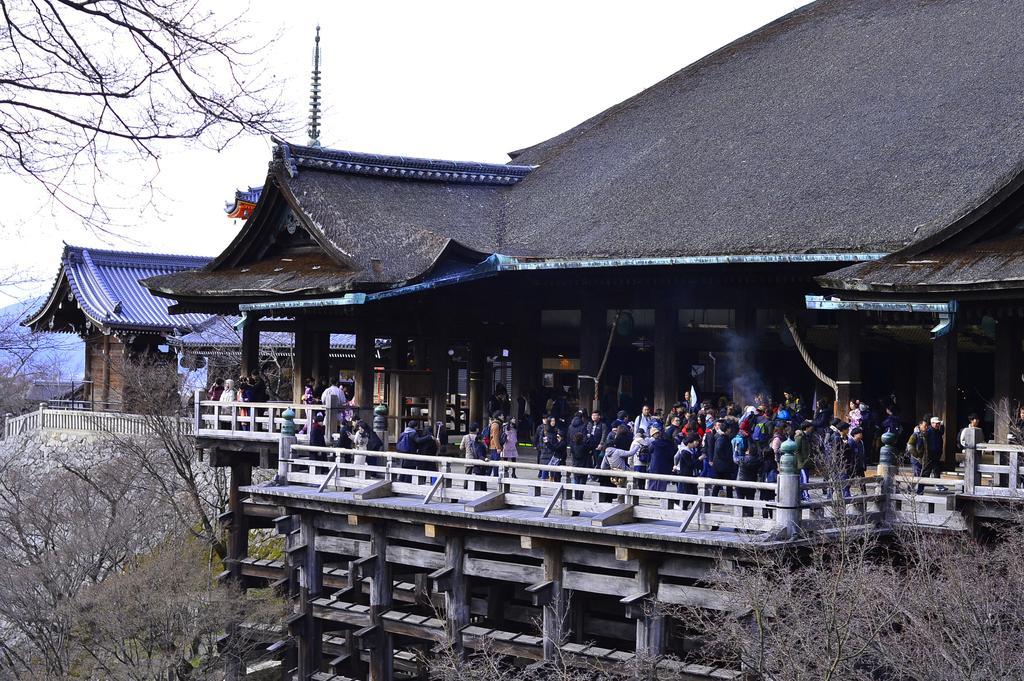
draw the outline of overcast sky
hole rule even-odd
[[[506,153],[547,139],[658,81],[713,50],[805,3],[795,0],[691,0],[686,2],[527,0],[512,3],[436,0],[337,2],[251,0],[248,31],[258,41],[272,41],[267,59],[299,118],[306,116],[314,27],[321,23],[324,113],[321,140],[324,146],[361,151],[505,163]],[[3,201],[0,270],[16,269],[35,283],[3,291],[10,298],[45,292],[56,274],[63,242],[86,246],[216,256],[242,225],[226,218],[222,208],[237,188],[264,183],[271,141],[249,136],[219,154],[203,148],[165,149],[156,181],[156,210],[131,216],[115,236],[90,233],[77,222],[48,208],[37,188],[9,177],[0,179]],[[211,6],[226,7],[235,3],[219,0]],[[305,143],[305,130],[291,137]]]

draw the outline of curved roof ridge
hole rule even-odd
[[[535,169],[535,165],[490,163],[470,161],[462,161],[382,154],[297,145],[273,137],[275,143],[282,151],[293,174],[303,167],[347,173],[388,177],[399,179],[485,184],[510,185],[515,184]]]
[[[77,298],[92,305],[96,311],[100,312],[104,321],[121,311],[121,303],[111,290],[102,273],[93,261],[87,248],[81,248],[78,253],[85,267],[84,269],[69,267],[65,269],[68,274],[69,283]],[[72,247],[66,247],[66,257],[71,255],[70,251]],[[88,273],[88,277],[80,276]]]

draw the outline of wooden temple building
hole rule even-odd
[[[549,395],[564,392],[583,405],[671,407],[692,386],[703,396],[750,400],[758,392],[894,402],[908,423],[925,414],[938,414],[955,434],[966,412],[1021,397],[1021,316],[1024,311],[1024,259],[1020,256],[1024,160],[1024,50],[1019,49],[1019,7],[996,0],[819,0],[731,43],[633,97],[498,164],[381,155],[321,147],[316,117],[306,145],[276,139],[264,186],[237,236],[222,253],[199,269],[151,276],[144,284],[179,314],[242,315],[242,370],[256,363],[262,333],[295,334],[294,396],[330,362],[330,334],[353,334],[356,404],[387,400],[393,432],[410,419],[442,420],[458,409],[460,426],[483,419],[488,395],[500,382],[508,388],[513,412],[537,417]],[[564,483],[538,481],[533,475],[497,476],[483,492],[461,487],[457,462],[445,461],[418,479],[408,455],[393,455],[369,479],[340,451],[335,462],[311,463],[275,405],[239,412],[196,400],[196,433],[212,464],[232,469],[229,576],[247,586],[274,585],[295,597],[295,613],[271,647],[282,659],[282,678],[424,678],[422,659],[438,642],[454,640],[459,652],[488,645],[518,662],[573,658],[622,663],[639,654],[682,656],[677,678],[739,678],[741,674],[684,664],[700,632],[672,630],[642,603],[657,599],[690,607],[728,608],[706,584],[715,564],[743,560],[743,536],[782,547],[791,522],[816,522],[802,501],[765,503],[727,523],[721,507],[749,503],[722,497],[673,511],[629,488],[617,502],[567,500]],[[951,496],[930,482],[927,500],[895,500],[889,491],[859,499],[866,524],[908,517],[906,504],[926,505],[929,526],[963,530],[962,499],[975,498],[981,485],[978,444]],[[283,561],[249,558],[249,530],[274,527],[286,538]],[[1019,451],[1011,448],[1008,464],[985,464],[1012,497],[1020,487]],[[250,486],[256,465],[286,471],[285,486]],[[1000,436],[1009,419],[989,414]],[[836,387],[829,395],[810,363]],[[564,636],[549,637],[556,622],[566,623]],[[947,463],[954,463],[954,437],[948,436]],[[544,637],[530,626],[541,617]]]
[[[58,274],[43,305],[22,322],[34,332],[71,333],[79,335],[85,342],[85,372],[82,392],[74,397],[75,404],[97,410],[123,411],[125,407],[123,366],[130,358],[145,355],[173,358],[174,354],[166,341],[169,335],[185,332],[206,321],[209,316],[204,314],[173,315],[168,312],[169,302],[154,295],[139,282],[149,277],[194,269],[208,264],[209,258],[93,249],[65,245]]]
[[[369,406],[376,383],[398,390],[387,398],[396,418],[405,404],[428,405],[432,420],[463,406],[472,422],[483,418],[486,398],[497,383],[507,384],[513,406],[528,397],[535,417],[552,391],[567,390],[585,406],[596,396],[604,409],[672,406],[692,384],[702,396],[798,393],[845,401],[894,399],[907,422],[936,413],[954,428],[968,411],[984,412],[991,401],[1019,396],[1018,373],[1003,370],[1020,355],[1019,295],[1004,278],[1012,274],[1020,210],[1020,122],[1012,114],[1016,59],[989,27],[1004,19],[1005,5],[987,1],[956,22],[948,17],[959,2],[927,4],[815,2],[699,60],[650,88],[549,140],[513,153],[507,165],[377,155],[276,141],[267,179],[243,228],[223,253],[197,271],[166,274],[146,280],[153,293],[173,299],[175,313],[244,315],[243,354],[251,358],[259,332],[285,330],[296,334],[295,393],[326,364],[329,333],[355,334],[356,402]],[[815,362],[837,383],[837,396],[820,386],[795,347],[785,319],[792,320]],[[595,382],[615,318],[619,320],[597,396]],[[384,362],[372,351],[379,346],[394,348]],[[971,279],[940,278],[954,270]]]

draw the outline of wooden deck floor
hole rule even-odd
[[[488,511],[466,512],[464,503],[433,501],[426,505],[419,496],[399,495],[369,500],[358,500],[352,491],[319,491],[307,485],[287,485],[283,486],[252,486],[240,488],[241,492],[251,495],[256,502],[286,505],[297,502],[301,505],[313,504],[317,508],[329,511],[329,506],[338,505],[373,508],[398,512],[423,522],[429,522],[430,516],[455,517],[494,525],[519,526],[528,534],[527,528],[540,527],[565,531],[569,533],[584,533],[623,537],[654,539],[664,541],[713,546],[772,545],[785,543],[770,539],[767,535],[729,530],[689,530],[680,533],[678,523],[652,520],[625,523],[609,527],[595,527],[590,523],[595,514],[582,512],[579,516],[552,514],[545,517],[540,509],[528,507],[510,507]]]

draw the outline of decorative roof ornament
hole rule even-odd
[[[320,105],[320,79],[320,27],[318,23],[316,30],[311,83],[310,111],[308,132],[309,136],[308,146],[320,148],[320,120],[321,116]]]

